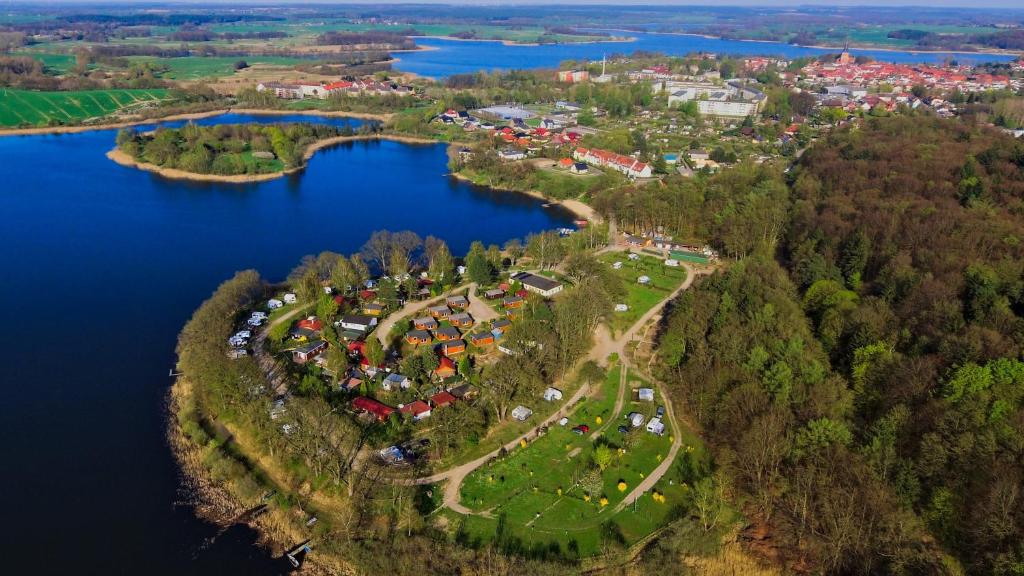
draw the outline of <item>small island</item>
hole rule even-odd
[[[145,133],[125,128],[118,132],[116,148],[108,153],[107,157],[118,163],[158,173],[165,177],[224,182],[252,182],[272,179],[301,169],[316,150],[346,140],[366,137],[376,132],[377,124],[366,124],[357,132],[348,126],[340,127],[311,123],[261,124],[225,124],[212,126],[187,125],[180,128],[159,128]]]

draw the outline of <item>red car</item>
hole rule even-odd
[[[589,425],[582,424],[573,428],[572,431],[577,434],[583,435],[589,432]]]

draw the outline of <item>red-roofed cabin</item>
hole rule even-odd
[[[451,359],[445,356],[441,356],[439,359],[439,366],[432,373],[439,378],[443,379],[451,377],[456,374],[456,365]]]
[[[376,291],[370,290],[363,290],[359,292],[359,297],[364,300],[371,300],[375,299],[377,295]]]
[[[558,166],[561,168],[567,169],[571,167],[574,163],[572,159],[568,158],[563,158],[559,161]]]
[[[399,409],[402,414],[411,417],[414,421],[418,421],[430,416],[432,407],[422,400],[417,400],[403,406]]]
[[[323,327],[323,322],[313,316],[308,318],[304,319],[297,322],[296,327],[300,329],[306,329],[314,331],[320,331]]]
[[[376,400],[362,396],[353,399],[351,403],[352,409],[359,413],[368,413],[372,415],[380,422],[386,421],[394,411],[394,408],[387,406]]]
[[[457,399],[450,393],[446,391],[442,391],[431,397],[430,401],[435,409],[442,408],[451,404],[455,403]]]
[[[521,289],[515,292],[516,296],[518,296],[522,298],[527,298],[529,294],[529,292],[525,289]]]
[[[366,345],[365,341],[357,340],[353,340],[355,341],[350,341],[347,345],[348,352],[353,353],[358,353],[361,355],[363,354]]]

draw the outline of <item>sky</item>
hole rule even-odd
[[[996,8],[1013,8],[1024,11],[1024,0],[810,0],[582,0],[435,0],[380,0],[376,1],[360,0],[173,0],[166,2],[127,0],[49,0],[37,2],[15,0],[16,4],[116,4],[123,5],[140,4],[216,4],[225,5],[282,4],[363,4],[367,5],[414,4],[446,4],[500,6],[504,5],[511,6],[528,4],[541,5],[591,5],[608,4],[625,5],[728,6],[791,7],[802,6],[868,6],[891,7],[912,6],[933,7]]]

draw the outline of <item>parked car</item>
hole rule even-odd
[[[659,405],[656,410],[656,417],[660,418],[664,417],[665,409],[663,405]]]
[[[573,432],[579,435],[583,435],[589,432],[589,425],[582,424],[577,426],[572,429]]]
[[[626,434],[630,431],[628,427],[624,425],[620,425],[617,430],[622,434]]]

